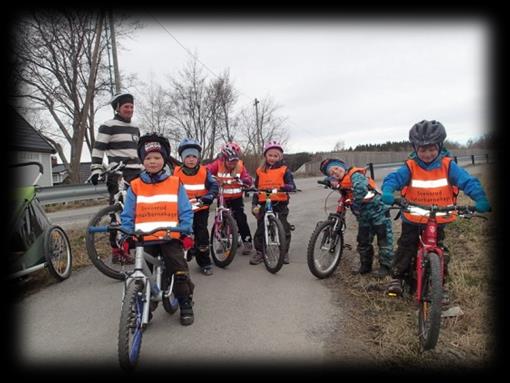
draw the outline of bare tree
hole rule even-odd
[[[279,108],[270,97],[269,97],[255,103],[254,107],[247,107],[242,110],[240,116],[240,131],[245,143],[244,152],[257,155],[262,155],[264,144],[271,140],[276,140],[284,144],[288,141],[288,132],[284,125],[288,117],[280,116],[277,113]]]
[[[342,151],[345,149],[345,144],[344,140],[341,140],[341,139],[337,141],[333,149],[333,152],[337,152]]]

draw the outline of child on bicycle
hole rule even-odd
[[[195,256],[196,260],[201,272],[205,275],[213,275],[212,263],[209,250],[209,234],[208,227],[209,207],[217,195],[219,188],[217,181],[214,179],[206,167],[200,164],[200,160],[202,148],[196,139],[185,138],[179,143],[178,151],[184,165],[175,167],[174,173],[183,183],[189,199],[193,206],[194,217],[193,220],[193,231],[195,238],[195,246],[189,250],[191,256]]]
[[[383,182],[382,189],[383,193],[382,198],[383,202],[390,205],[394,202],[394,191],[400,190],[402,196],[412,204],[446,206],[455,204],[459,188],[475,202],[475,207],[478,212],[486,212],[491,210],[490,204],[478,179],[459,166],[452,159],[447,149],[442,146],[447,135],[444,126],[436,120],[424,120],[415,124],[409,131],[409,139],[414,149],[403,166],[386,176]],[[426,222],[426,217],[405,212],[402,216],[402,231],[399,239],[392,266],[392,275],[393,279],[388,286],[387,292],[399,295],[402,294],[402,281],[409,272],[411,261],[418,251],[419,235]],[[457,218],[455,214],[436,217],[439,224],[438,229],[438,240],[441,244],[445,237],[444,226]],[[443,294],[443,304],[449,305],[449,297],[445,282]],[[445,255],[444,276],[446,281],[449,257]]]
[[[269,141],[264,146],[264,162],[256,171],[256,177],[254,185],[257,189],[270,189],[277,188],[286,191],[271,194],[271,199],[274,213],[277,213],[279,219],[283,225],[286,236],[287,247],[285,251],[284,260],[285,265],[289,263],[289,252],[291,237],[291,226],[287,219],[289,212],[288,206],[289,200],[288,192],[294,191],[296,188],[292,173],[288,167],[283,164],[283,157],[284,151],[282,145],[276,141]],[[256,251],[252,256],[249,263],[253,265],[257,265],[263,261],[264,214],[263,208],[266,197],[266,193],[255,193],[252,202],[252,212],[257,220],[257,227],[254,239],[254,246]]]
[[[220,157],[206,166],[212,175],[216,176],[219,182],[233,181],[237,180],[248,186],[253,185],[253,180],[247,171],[240,157],[240,146],[236,143],[232,142],[227,144],[222,148]],[[237,223],[239,231],[243,244],[243,250],[242,254],[247,255],[251,254],[252,250],[252,239],[250,229],[247,222],[247,217],[244,211],[243,192],[239,183],[233,183],[231,184],[224,184],[224,197],[226,207],[232,210],[233,216]]]
[[[184,256],[182,239],[187,235],[191,234],[193,217],[191,205],[187,197],[186,191],[178,178],[171,175],[163,168],[170,157],[170,145],[167,139],[154,133],[150,133],[141,137],[138,143],[138,155],[144,166],[145,170],[136,178],[132,180],[126,196],[126,200],[121,215],[121,223],[123,228],[130,230],[140,229],[149,231],[157,227],[163,226],[180,227],[184,233],[171,233],[171,240],[161,238],[162,233],[157,233],[145,237],[146,245],[144,250],[151,254],[162,254],[165,265],[166,273],[165,278],[175,275],[174,293],[179,302],[180,310],[180,320],[182,325],[189,325],[193,323],[194,319],[192,295],[194,290],[194,285],[190,278],[188,266]]]
[[[393,256],[393,239],[392,226],[389,211],[382,201],[380,194],[376,189],[376,184],[373,179],[365,175],[366,168],[350,167],[343,161],[339,159],[326,159],[320,163],[320,171],[327,176],[326,180],[330,183],[331,187],[340,189],[342,193],[347,193],[346,197],[351,203],[351,210],[358,221],[357,247],[360,257],[360,263],[359,274],[366,274],[371,272],[374,257],[373,238],[377,236],[379,268],[373,275],[382,278],[389,275]]]

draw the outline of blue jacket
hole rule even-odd
[[[487,198],[478,178],[471,175],[464,169],[452,161],[449,168],[448,179],[451,185],[457,186],[461,190],[475,202]],[[381,188],[383,192],[388,192],[392,193],[396,190],[400,190],[410,182],[411,175],[408,167],[405,165],[395,171],[389,174],[385,177]],[[420,167],[426,170],[431,169],[435,169],[440,167],[442,158],[447,156],[451,156],[447,149],[443,149],[435,160],[428,164],[427,164],[420,160],[415,152],[411,153],[410,158],[411,159],[417,162]]]
[[[183,234],[192,234],[193,216],[192,208],[183,185],[180,184],[178,194],[178,210],[179,222],[178,227],[183,229]],[[134,193],[131,187],[129,186],[124,204],[124,208],[120,216],[121,220],[121,227],[127,230],[134,230],[134,226],[136,203],[137,196]],[[151,177],[145,170],[139,176],[143,182],[148,184],[161,182],[168,178],[169,174],[165,171]]]

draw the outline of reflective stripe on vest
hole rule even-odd
[[[217,177],[220,183],[222,182],[231,181],[235,178],[240,178],[241,173],[243,166],[243,161],[239,160],[236,165],[234,169],[230,171],[226,168],[225,164],[222,160],[219,164]],[[223,189],[224,199],[233,199],[242,197],[242,190],[239,184],[235,183],[230,184],[222,184]]]
[[[140,230],[147,232],[159,227],[176,227],[178,224],[178,191],[180,182],[177,177],[171,176],[161,182],[150,184],[145,183],[139,178],[134,179],[131,183],[131,188],[136,196],[135,219],[135,230]],[[150,241],[155,240],[168,239],[166,231],[159,231],[151,235],[144,236],[144,240]],[[180,233],[172,232],[170,238],[180,239]]]
[[[352,167],[347,170],[346,175],[342,179],[341,184],[340,182],[340,187],[347,190],[347,199],[353,199],[352,194],[353,187],[352,182],[352,175],[357,172],[361,173],[367,177],[368,183],[368,190],[363,198],[363,202],[367,202],[371,201],[376,194],[375,192],[377,188],[377,185],[374,180],[370,177],[366,175],[366,169],[359,167]]]
[[[201,165],[200,165],[199,169],[195,175],[186,175],[180,166],[176,166],[174,172],[174,176],[176,176],[181,180],[192,205],[193,212],[202,210],[206,210],[210,207],[208,205],[204,205],[198,209],[198,205],[193,201],[208,193],[205,184],[207,177],[207,168]]]
[[[258,189],[276,189],[281,188],[284,184],[284,177],[287,167],[282,165],[281,167],[274,169],[266,169],[265,171],[259,167],[256,171],[258,178]],[[270,196],[271,201],[287,201],[289,198],[287,193],[283,192],[279,192],[271,195]],[[260,192],[258,196],[259,202],[265,202],[267,194]]]
[[[426,170],[419,166],[417,162],[413,160],[407,160],[406,163],[410,172],[410,181],[408,185],[402,189],[401,195],[408,200],[411,204],[428,205],[447,206],[455,204],[458,192],[458,188],[449,184],[448,177],[449,168],[452,159],[448,157],[444,157],[441,161],[441,167],[430,170]],[[420,214],[419,209],[412,212],[404,212],[404,217],[408,220],[415,223],[424,224],[428,223],[426,214]],[[438,223],[448,223],[454,221],[457,215],[454,211],[448,214],[439,213],[435,216]]]

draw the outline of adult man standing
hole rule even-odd
[[[103,171],[103,158],[106,153],[109,164],[120,163],[121,161],[126,165],[122,170],[124,179],[129,182],[139,174],[143,167],[138,157],[137,150],[137,145],[140,135],[140,131],[138,127],[134,126],[131,122],[134,110],[134,99],[132,95],[128,93],[122,93],[114,96],[110,103],[114,111],[114,115],[113,119],[104,122],[99,128],[91,156],[92,161],[90,183],[97,185],[100,175]],[[108,176],[106,183],[109,194],[109,201],[110,205],[114,203],[114,196],[118,191],[118,175],[112,174]],[[112,261],[115,263],[119,262],[119,257],[123,256],[121,249],[114,243],[112,243]]]

